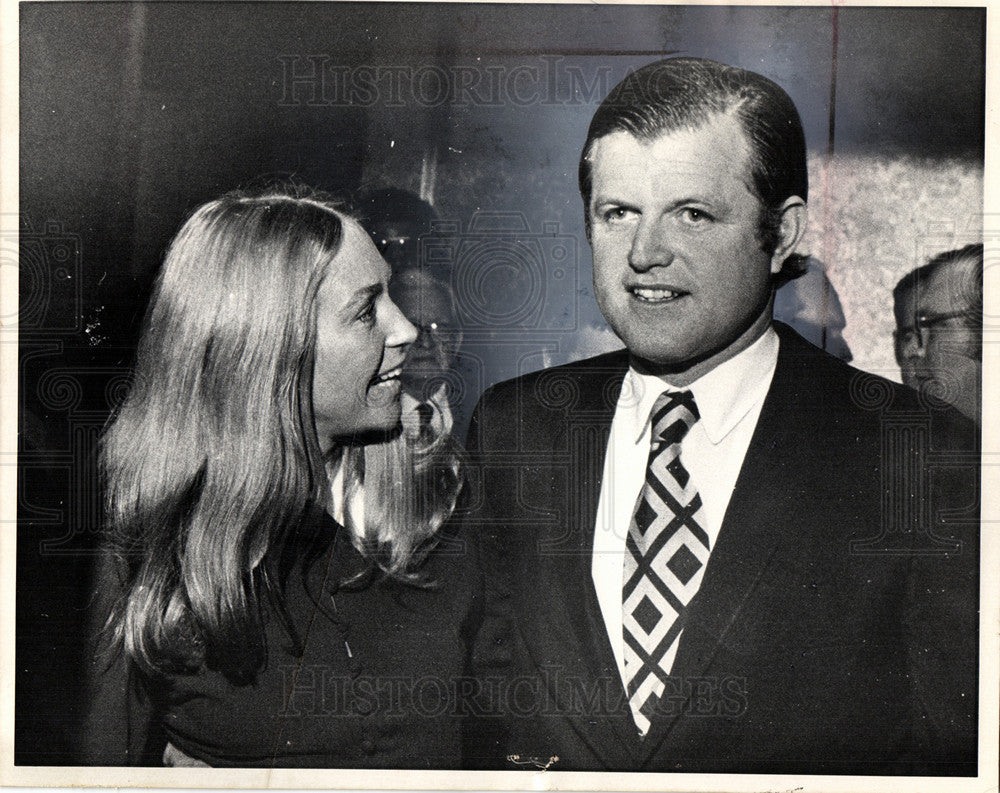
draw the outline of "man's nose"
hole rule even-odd
[[[412,321],[417,331],[417,336],[413,346],[417,347],[430,348],[434,347],[434,341],[431,330],[427,325],[420,323],[415,317]]]
[[[921,343],[920,330],[915,328],[909,328],[899,333],[897,343],[899,350],[899,358],[906,360],[910,360],[924,357],[924,349]]]
[[[656,266],[665,266],[671,263],[674,255],[668,232],[663,222],[656,219],[642,218],[636,227],[628,257],[628,262],[631,268],[637,272],[644,272]]]

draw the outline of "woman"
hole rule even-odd
[[[229,195],[198,208],[173,240],[157,282],[137,355],[134,386],[104,436],[101,461],[108,492],[109,550],[98,573],[96,610],[101,625],[90,671],[92,706],[87,725],[85,761],[94,764],[194,763],[222,766],[454,767],[459,764],[458,682],[477,617],[478,582],[473,561],[463,547],[438,535],[458,492],[458,462],[453,456],[432,504],[414,492],[414,461],[400,433],[400,369],[415,331],[387,294],[388,268],[362,228],[326,200],[279,191],[262,196]]]

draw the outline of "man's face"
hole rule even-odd
[[[385,221],[374,224],[369,230],[379,252],[394,270],[407,266],[418,267],[420,262],[419,238],[428,231],[418,223],[410,220],[401,219],[394,221]]]
[[[981,365],[980,331],[972,326],[964,314],[969,310],[972,295],[979,289],[969,280],[976,277],[976,260],[963,259],[939,268],[900,295],[894,306],[897,328],[895,351],[904,383],[913,388],[926,389],[958,408],[965,415],[977,421],[979,416]]]
[[[923,358],[923,350],[919,338],[919,334],[914,325],[918,310],[916,285],[911,285],[911,287],[901,291],[896,295],[894,303],[894,313],[896,322],[895,349],[896,360],[900,368],[903,383],[918,390],[920,383],[917,372]]]
[[[418,337],[408,350],[403,375],[404,388],[417,399],[426,399],[431,396],[452,364],[462,338],[461,332],[457,326],[452,303],[447,287],[423,271],[406,268],[394,276],[390,286],[390,294],[405,316],[417,327]]]
[[[589,209],[596,299],[609,324],[625,343],[637,364],[668,377],[676,385],[686,385],[745,348],[763,333],[770,321],[771,275],[779,271],[784,257],[763,252],[758,237],[761,204],[750,188],[749,146],[735,118],[720,115],[696,129],[673,131],[646,142],[620,130],[596,140],[591,151],[593,187]]]

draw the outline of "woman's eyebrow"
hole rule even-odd
[[[383,292],[385,287],[382,283],[376,283],[357,289],[353,294],[349,296],[344,305],[344,309],[350,309],[356,306],[360,306],[369,301],[377,297]]]

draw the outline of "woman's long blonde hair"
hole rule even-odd
[[[145,672],[190,669],[206,663],[237,679],[250,680],[265,660],[261,613],[265,596],[281,596],[271,563],[310,509],[329,503],[329,483],[316,437],[311,402],[318,288],[325,277],[338,277],[330,265],[339,250],[347,217],[329,200],[293,189],[254,195],[232,193],[197,208],[171,243],[153,292],[136,358],[133,386],[103,437],[101,461],[105,482],[109,544],[126,568],[124,596],[109,623],[117,643]],[[356,542],[365,556],[391,576],[408,579],[433,544],[434,533],[451,511],[458,486],[457,459],[452,469],[452,486],[439,505],[427,510],[414,495],[413,463],[397,434],[371,446],[345,449],[343,457],[350,489],[364,485],[367,517]]]

